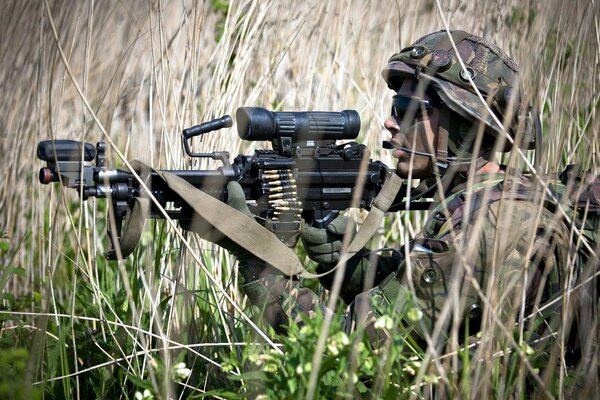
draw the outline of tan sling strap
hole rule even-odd
[[[323,275],[313,274],[305,270],[295,252],[278,239],[276,235],[243,213],[198,189],[183,179],[171,173],[156,171],[169,187],[183,199],[193,209],[195,214],[206,221],[222,234],[260,259],[264,261],[288,276],[297,276],[305,278],[315,278]],[[382,189],[376,198],[368,215],[338,265],[344,263],[365,246],[368,241],[376,232],[385,214],[391,205],[400,188],[402,181],[396,174],[392,173],[388,177]],[[144,208],[134,206],[138,211],[131,213],[124,233],[120,240],[122,257],[125,257],[132,252],[131,243],[134,238],[139,239],[144,223],[144,218],[138,217]],[[201,235],[205,232],[195,232],[192,225],[192,231]],[[138,162],[136,166],[144,166]]]
[[[125,258],[133,252],[141,237],[150,205],[150,201],[148,198],[138,197],[134,199],[133,206],[129,208],[124,227],[122,228],[120,237],[118,234],[119,230],[118,227],[113,227],[114,223],[109,218],[107,233],[111,239],[111,243],[115,244],[112,249],[107,250],[104,255],[107,260],[120,260]],[[131,164],[138,172],[144,181],[152,169],[150,167],[138,161],[133,161]]]
[[[288,276],[298,275],[302,276],[305,271],[297,255],[271,232],[243,213],[196,188],[183,179],[173,174],[165,172],[158,172],[170,188],[182,198],[194,211],[199,216],[205,220],[222,234],[260,259],[273,266]]]
[[[126,219],[126,225],[123,229],[121,237],[115,235],[113,229],[108,229],[108,234],[111,238],[112,243],[118,243],[118,246],[108,250],[104,254],[105,258],[109,260],[124,259],[133,252],[139,241],[143,230],[147,213],[148,213],[150,200],[146,198],[135,198],[133,206],[130,210]],[[109,220],[109,226],[112,224]]]
[[[316,278],[323,275],[310,273],[304,269],[297,255],[270,231],[243,213],[196,188],[178,176],[164,172],[160,174],[170,188],[192,207],[197,214],[234,242],[288,276],[298,276],[304,278]],[[392,172],[377,197],[367,217],[338,264],[344,263],[355,254],[362,249],[378,229],[385,214],[391,205],[401,185],[402,179]],[[338,266],[328,272],[333,272]]]

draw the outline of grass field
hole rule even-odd
[[[258,106],[280,110],[358,110],[363,121],[359,140],[372,150],[372,157],[393,165],[388,153],[380,149],[392,94],[379,74],[389,56],[425,33],[445,28],[462,29],[487,37],[519,61],[525,95],[541,115],[544,134],[541,173],[559,170],[573,162],[600,174],[600,3],[596,1],[359,1],[193,1],[113,0],[103,1],[7,0],[0,2],[0,149],[0,398],[183,398],[194,397],[339,398],[362,396],[376,398],[440,397],[527,398],[526,375],[537,375],[537,392],[546,397],[597,396],[598,373],[559,367],[544,375],[534,364],[535,352],[530,347],[513,348],[509,339],[484,363],[469,362],[466,350],[432,359],[417,349],[407,356],[408,344],[401,336],[381,352],[372,352],[359,336],[345,337],[336,319],[330,329],[320,366],[312,363],[322,322],[319,318],[281,338],[261,323],[250,323],[252,312],[239,287],[235,260],[220,248],[186,233],[187,245],[165,221],[149,222],[137,251],[123,262],[108,262],[101,256],[107,245],[105,200],[81,202],[74,191],[39,184],[37,173],[42,164],[35,156],[37,141],[51,138],[109,142],[109,165],[122,166],[121,153],[128,160],[139,159],[159,169],[214,169],[219,163],[188,159],[181,148],[181,129],[234,111],[241,106]],[[412,212],[390,216],[379,242],[398,245],[419,232],[424,216]],[[197,151],[227,150],[233,155],[264,147],[266,143],[242,143],[233,128],[212,134],[194,144]]]

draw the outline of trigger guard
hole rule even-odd
[[[334,210],[332,211],[323,212],[321,211],[315,211],[313,218],[312,224],[311,225],[316,228],[320,228],[322,229],[327,227],[339,214],[339,210]]]

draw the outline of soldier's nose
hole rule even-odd
[[[394,118],[390,116],[389,118],[385,120],[384,125],[384,126],[387,130],[393,134],[399,133],[400,129],[400,128]]]

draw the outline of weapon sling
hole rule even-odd
[[[157,171],[166,184],[190,206],[198,216],[204,219],[223,235],[288,276],[297,276],[305,278],[316,278],[323,275],[313,274],[305,270],[295,252],[278,239],[276,235],[243,213],[196,188],[181,178],[171,173]],[[363,248],[379,227],[384,215],[390,207],[400,188],[402,181],[396,174],[391,173],[386,181],[382,189],[375,199],[371,210],[337,266],[327,273],[332,272]],[[124,257],[130,254],[125,251],[131,248],[131,238],[138,237],[143,228],[144,218],[132,218],[125,227],[123,235],[119,240],[119,245],[123,246],[122,253]]]

